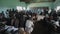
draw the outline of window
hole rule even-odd
[[[17,10],[20,11],[24,9],[20,6],[17,6]]]
[[[25,7],[17,6],[17,10],[19,11],[26,10],[26,8]]]
[[[60,10],[60,6],[57,6],[57,10]]]

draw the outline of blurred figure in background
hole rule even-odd
[[[34,24],[37,19],[36,18],[36,14],[33,13],[31,18],[29,18],[26,22],[26,24],[25,28],[26,34],[31,34],[34,28]]]

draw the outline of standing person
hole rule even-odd
[[[7,22],[3,14],[1,12],[0,14],[0,34],[5,34],[5,28],[4,30],[5,26],[6,22]]]
[[[25,30],[27,33],[27,34],[31,34],[31,33],[33,30],[33,25],[34,27],[33,21],[29,19],[29,20],[26,21],[26,25]]]
[[[33,30],[34,26],[34,23],[36,20],[35,21],[36,17],[34,16],[37,16],[33,14],[31,18],[30,18],[26,21],[25,28],[26,34],[31,34]]]
[[[3,14],[1,12],[0,14],[0,23],[6,24],[6,20]]]
[[[24,30],[25,18],[23,17],[23,13],[19,13],[19,34],[24,34]]]

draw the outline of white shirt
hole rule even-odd
[[[33,26],[34,25],[33,22],[34,21],[28,20],[26,22],[26,27],[30,27],[29,28]]]
[[[31,33],[33,31],[33,27],[31,26],[34,26],[33,21],[29,20],[28,21],[27,19],[26,24],[25,30],[29,33]]]

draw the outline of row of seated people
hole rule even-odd
[[[37,21],[37,17],[38,17],[36,13],[31,13],[31,12],[29,13],[29,12],[24,12],[25,11],[17,12],[17,10],[15,11],[13,10],[12,12],[11,10],[7,10],[9,14],[9,18],[6,18],[4,17],[4,14],[0,14],[0,22],[2,23],[0,24],[2,26],[4,25],[4,27],[3,28],[1,27],[0,30],[3,30],[3,31],[1,31],[1,34],[4,34],[8,32],[8,34],[51,34],[52,31],[56,31],[59,30],[59,21],[60,19],[58,19],[59,17],[58,17],[57,13],[54,11],[49,14],[48,13],[45,13],[45,12],[41,13],[40,15],[46,16],[43,19],[41,19],[39,21]],[[5,29],[4,31],[3,29]],[[40,17],[41,18],[41,17]],[[39,19],[39,18],[38,19]],[[57,29],[58,28],[58,29]]]
[[[42,15],[46,16],[42,19],[38,21],[34,24],[34,29],[32,33],[33,34],[53,34],[60,33],[60,14],[57,14],[60,12],[52,11],[49,15],[47,12],[47,14],[43,12],[44,13],[39,14]]]
[[[0,13],[0,25],[1,29],[0,27],[0,33],[3,34],[31,34],[32,30],[33,32],[34,22],[35,22],[37,18],[36,19],[36,14],[35,13],[31,13],[31,14],[23,12],[24,11],[19,12],[15,11],[8,11],[9,13],[9,18],[5,18],[4,14]],[[3,27],[3,25],[4,25],[4,26]]]

